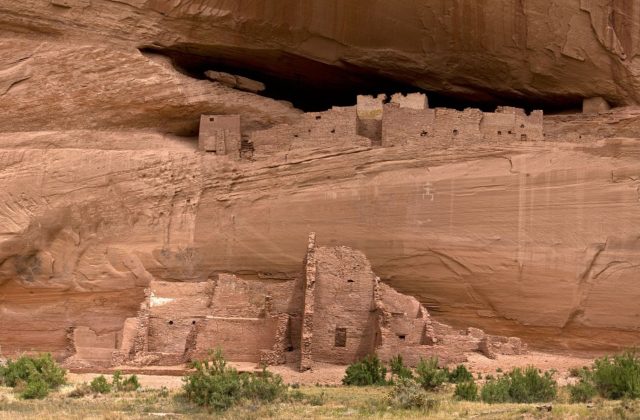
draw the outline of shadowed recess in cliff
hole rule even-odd
[[[419,88],[416,82],[406,75],[390,76],[342,62],[328,64],[281,51],[244,49],[223,47],[181,45],[168,48],[148,46],[139,49],[144,54],[157,54],[169,57],[177,70],[184,74],[197,79],[207,79],[205,72],[209,70],[225,72],[255,80],[265,84],[266,89],[259,94],[273,99],[291,102],[295,107],[307,112],[317,112],[336,106],[353,106],[357,95],[368,95],[419,92],[427,93],[431,107],[443,107],[461,110],[471,107],[492,113],[498,106],[515,106],[526,110],[543,109],[547,113],[553,113],[581,109],[583,98],[576,95],[517,95],[512,93],[494,92],[466,85],[467,94],[454,93],[444,84],[441,89],[427,91]]]

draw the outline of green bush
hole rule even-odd
[[[553,400],[557,395],[557,384],[552,377],[552,373],[548,372],[541,374],[537,368],[530,366],[523,371],[518,368],[513,369],[508,375],[510,378],[510,388],[509,393],[513,401],[519,403],[547,402]]]
[[[590,377],[597,390],[602,397],[610,399],[620,399],[624,398],[635,399],[640,397],[640,359],[635,351],[628,351],[623,354],[615,356],[611,359],[607,357],[602,358],[595,361]]]
[[[90,385],[85,382],[78,384],[76,386],[67,396],[71,398],[80,398],[88,395],[93,393],[93,392]]]
[[[437,407],[437,400],[430,398],[421,385],[416,382],[415,380],[407,378],[399,378],[397,382],[393,387],[388,396],[390,405],[397,408],[406,409],[414,409],[418,408],[423,409],[433,409]]]
[[[122,391],[134,391],[138,390],[141,386],[136,375],[134,374],[123,380],[121,388]]]
[[[448,380],[449,375],[447,370],[438,367],[438,360],[436,356],[428,359],[421,359],[416,368],[417,382],[426,390],[432,390],[442,385],[446,381]]]
[[[241,375],[243,394],[245,398],[257,401],[262,401],[271,402],[281,397],[286,393],[287,387],[283,382],[281,377],[270,372],[265,369],[264,367],[260,375]]]
[[[342,381],[343,385],[365,386],[376,385],[386,385],[386,369],[376,355],[369,355],[360,361],[352,364],[347,369],[345,375]]]
[[[60,367],[53,359],[51,354],[46,353],[34,357],[26,356],[22,356],[15,361],[8,360],[5,366],[0,366],[0,381],[5,385],[13,388],[17,388],[22,398],[43,398],[48,394],[50,390],[56,389],[66,382],[66,371]]]
[[[273,401],[284,396],[287,389],[279,375],[275,375],[264,369],[261,376],[255,376],[247,374],[240,374],[233,368],[228,366],[219,349],[215,352],[210,354],[208,359],[203,361],[195,361],[193,365],[195,372],[186,376],[184,380],[184,388],[188,400],[196,404],[216,410],[225,410],[242,400],[265,401]]]
[[[134,374],[128,377],[120,378],[120,372],[116,371],[113,376],[112,381],[112,388],[118,392],[122,391],[124,392],[135,391],[140,388],[140,384],[136,375]]]
[[[106,378],[102,375],[95,377],[91,382],[90,385],[91,390],[95,393],[104,394],[111,392],[111,385]]]
[[[473,376],[467,369],[463,364],[458,364],[454,370],[449,373],[449,379],[448,377],[449,382],[454,383],[459,383],[473,381]]]
[[[568,386],[570,397],[571,402],[576,403],[582,403],[591,401],[597,394],[597,391],[593,384],[589,381],[581,380],[577,384]]]
[[[410,368],[406,367],[403,362],[403,359],[401,355],[396,356],[391,358],[389,362],[391,372],[394,377],[398,379],[405,378],[413,378],[413,374]]]
[[[533,366],[529,366],[523,371],[519,368],[515,368],[510,372],[503,376],[497,379],[487,381],[481,392],[481,397],[484,402],[491,403],[500,403],[507,402],[524,403],[545,402],[552,401],[557,396],[557,384],[549,371],[542,374]]]
[[[480,395],[482,401],[490,404],[511,402],[511,399],[509,394],[510,382],[508,378],[504,376],[496,379],[492,378],[488,379],[484,386],[482,387]]]
[[[478,401],[478,388],[476,384],[473,380],[469,380],[471,381],[461,382],[457,383],[455,389],[454,396],[459,399],[467,401]]]

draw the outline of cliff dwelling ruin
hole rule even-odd
[[[427,149],[441,149],[469,144],[517,141],[544,141],[543,113],[540,109],[527,114],[523,109],[510,107],[498,107],[495,112],[485,112],[471,108],[461,111],[445,108],[430,109],[427,95],[421,93],[403,94],[397,93],[389,98],[385,95],[357,97],[357,105],[350,107],[334,107],[328,111],[303,114],[296,124],[281,124],[265,130],[257,130],[245,134],[247,146],[251,146],[251,153],[243,156],[264,155],[288,151],[294,148],[342,146],[378,146],[389,147],[405,145],[412,145]],[[217,152],[214,144],[218,144],[219,156],[231,153],[235,156],[240,150],[242,133],[240,129],[239,116],[209,116],[201,116],[199,142],[201,151]],[[229,125],[230,119],[237,119],[236,123]]]
[[[409,365],[414,366],[422,358],[436,356],[446,363],[465,361],[465,353],[479,352],[492,359],[498,354],[524,354],[527,346],[519,339],[489,335],[474,327],[459,331],[432,319],[426,309],[415,298],[399,293],[384,283],[373,273],[370,262],[361,252],[345,247],[316,247],[316,235],[311,233],[303,268],[299,277],[277,280],[246,280],[232,274],[221,274],[204,282],[181,282],[151,281],[136,317],[126,319],[121,331],[99,336],[86,327],[70,328],[68,336],[71,354],[65,363],[72,367],[94,366],[149,365],[174,366],[205,357],[213,349],[221,349],[228,360],[266,365],[295,364],[301,372],[312,368],[318,363],[349,364],[375,353],[384,361],[400,354]]]
[[[233,362],[291,366],[300,371],[326,363],[347,364],[371,352],[385,360],[399,353],[410,363],[433,354],[444,360],[461,361],[468,351],[491,355],[531,350],[596,355],[639,344],[640,210],[640,80],[638,73],[640,3],[627,1],[363,1],[135,1],[71,0],[0,2],[0,285],[0,358],[44,351],[76,368],[181,365],[220,346]]]

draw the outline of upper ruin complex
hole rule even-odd
[[[358,96],[357,105],[350,107],[336,107],[324,112],[304,113],[296,124],[280,124],[268,129],[243,133],[255,153],[263,155],[300,148],[360,145],[365,146],[376,145],[386,147],[409,145],[431,148],[442,148],[482,142],[543,141],[543,112],[539,110],[527,114],[523,109],[510,107],[498,107],[495,112],[485,112],[471,107],[462,111],[446,108],[429,108],[428,96],[420,93],[406,94],[396,94],[389,98],[385,95],[371,96]],[[213,142],[211,137],[222,138],[223,132],[228,137],[230,132],[219,129],[218,134],[212,134],[212,120],[222,118],[218,124],[224,124],[226,116],[203,116],[201,120],[200,149],[207,151],[214,151],[218,154],[240,153],[241,144],[238,140]],[[241,138],[239,122],[233,128],[233,139]],[[223,152],[218,152],[221,148],[212,144],[226,144]]]

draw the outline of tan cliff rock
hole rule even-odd
[[[574,103],[583,97],[601,96],[616,104],[637,103],[640,98],[639,71],[636,58],[638,51],[638,4],[621,0],[535,0],[531,1],[499,0],[480,2],[439,0],[406,2],[381,0],[371,1],[327,2],[323,0],[301,2],[292,0],[256,1],[177,0],[172,2],[132,0],[115,1],[103,0],[28,0],[19,2],[0,1],[0,30],[17,37],[48,42],[39,49],[56,51],[56,44],[68,45],[73,39],[98,46],[113,45],[121,49],[152,48],[216,58],[220,62],[290,80],[304,77],[311,83],[339,88],[371,76],[379,76],[438,92],[479,100],[497,98],[532,100],[548,103]],[[95,66],[94,71],[99,73],[108,70],[103,66]],[[24,48],[23,57],[35,48]],[[25,76],[12,76],[15,81]]]
[[[67,356],[70,328],[77,330],[80,342],[98,336],[116,343],[125,321],[137,315],[149,284],[156,281],[181,283],[200,282],[221,274],[279,282],[299,272],[309,231],[316,231],[326,247],[344,245],[364,251],[381,281],[419,300],[435,319],[459,328],[479,327],[491,334],[522,337],[532,348],[596,352],[638,344],[638,239],[640,170],[638,61],[638,6],[634,2],[594,0],[470,1],[263,1],[29,0],[14,2],[0,0],[0,345],[4,353],[43,349]],[[346,89],[376,90],[376,82],[397,82],[476,102],[510,101],[575,107],[585,98],[602,97],[613,105],[631,105],[609,111],[601,100],[600,114],[546,115],[537,139],[475,133],[458,143],[447,125],[446,135],[396,123],[394,142],[375,142],[355,127],[356,112],[346,106],[306,115],[289,103],[206,80],[205,70],[258,77],[268,90],[273,79],[320,92],[326,97]],[[238,160],[198,151],[197,136],[201,115],[240,115],[242,135]],[[390,134],[375,117],[370,124],[380,136]],[[465,113],[475,123],[485,117],[478,110]],[[501,346],[501,340],[488,338],[486,348]]]

